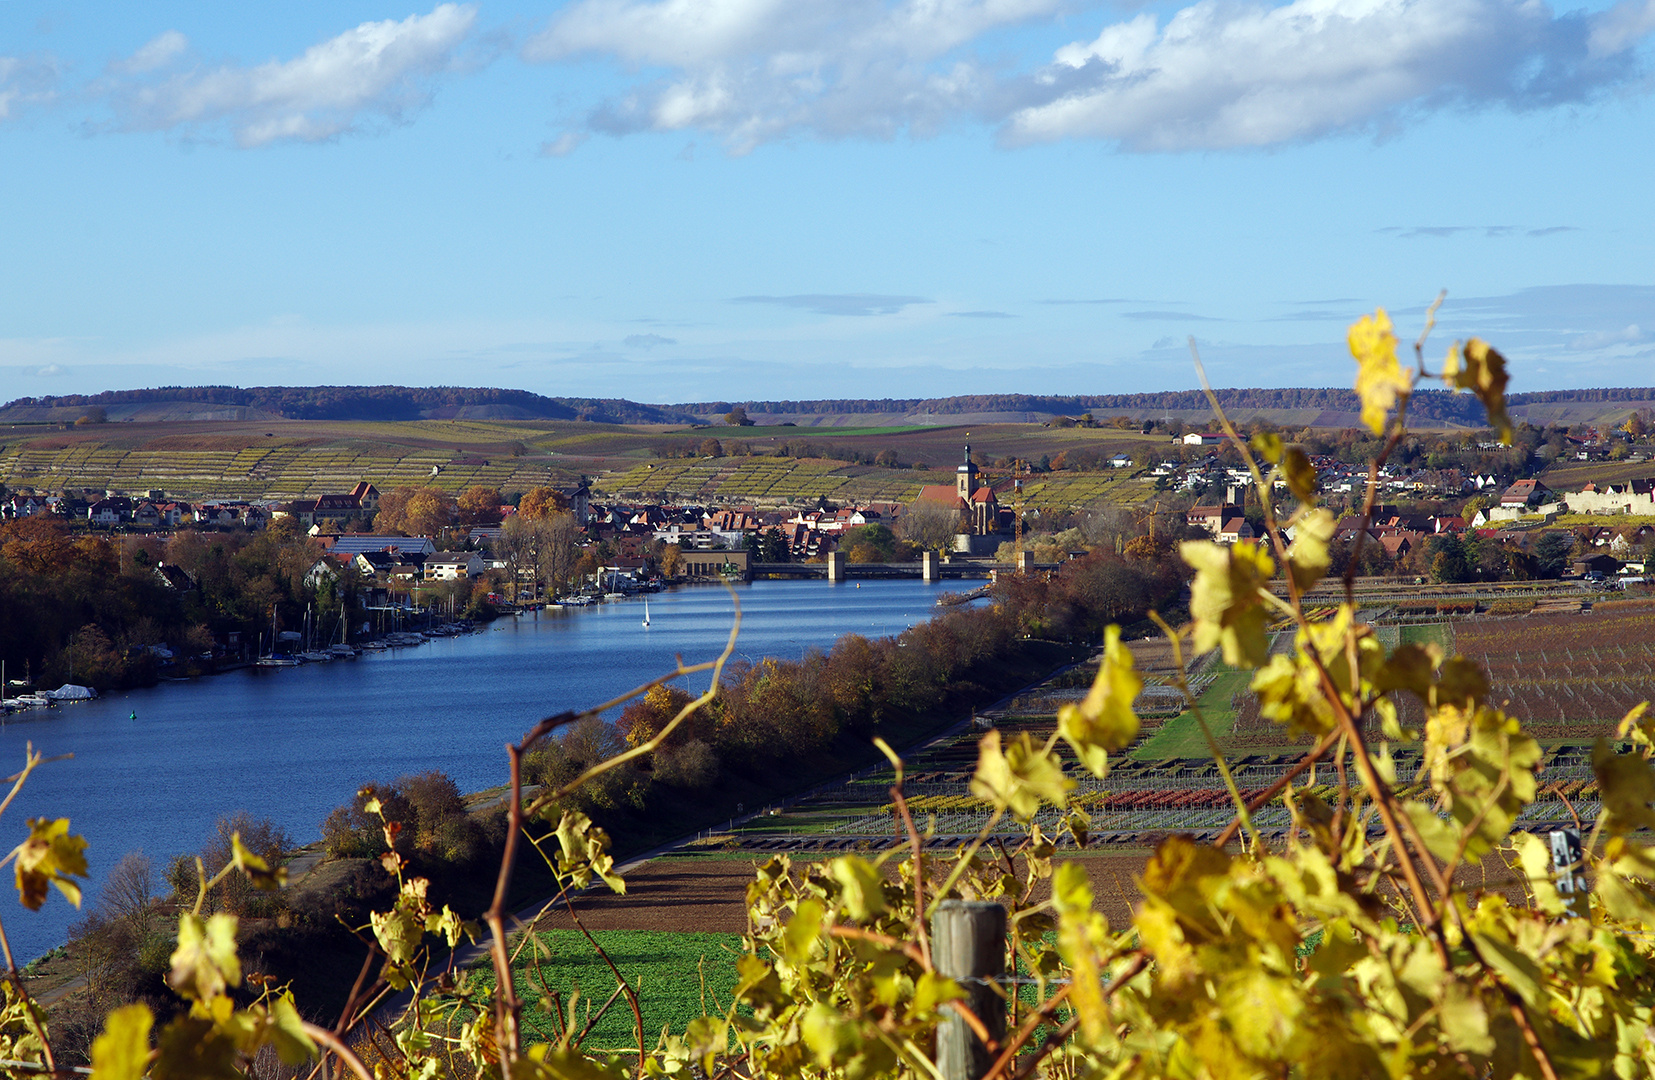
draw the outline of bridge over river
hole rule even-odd
[[[968,559],[942,560],[934,553],[926,553],[921,560],[898,563],[856,563],[848,561],[841,552],[832,552],[824,562],[748,563],[748,575],[753,578],[814,578],[835,581],[858,579],[918,579],[929,581],[949,579],[989,578],[997,574],[1057,569],[1058,563],[1036,563],[1025,554],[1016,563]]]

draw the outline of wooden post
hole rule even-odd
[[[1007,915],[999,903],[947,900],[940,904],[932,921],[932,953],[939,973],[959,981],[966,992],[965,1003],[982,1022],[995,1042],[1004,1041],[1006,1030],[1006,991],[996,983],[1004,976]],[[991,1052],[957,1013],[945,1009],[937,1033],[937,1064],[944,1080],[975,1080],[987,1071],[998,1052]]]

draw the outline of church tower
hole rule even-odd
[[[957,495],[968,504],[977,486],[977,467],[971,462],[970,448],[968,444],[965,448],[964,462],[957,468]]]

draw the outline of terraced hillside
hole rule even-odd
[[[157,489],[181,496],[297,498],[344,490],[364,479],[382,488],[428,483],[453,491],[475,484],[518,490],[568,479],[573,473],[532,458],[484,458],[474,454],[386,445],[347,448],[274,444],[233,450],[129,449],[92,442],[54,449],[26,447],[0,453],[0,480],[10,487],[111,489],[129,491]]]
[[[454,420],[390,421],[258,421],[119,423],[74,426],[18,425],[0,428],[0,482],[14,488],[142,491],[155,488],[180,497],[312,497],[368,480],[383,488],[427,482],[451,491],[479,483],[511,492],[589,474],[599,491],[616,498],[669,498],[773,505],[807,503],[825,496],[838,501],[911,500],[924,484],[952,483],[952,467],[967,443],[987,461],[1086,453],[1093,461],[1124,451],[1138,455],[1151,443],[1133,431],[1006,425],[936,428],[842,428],[826,433],[788,428],[691,428],[568,421]],[[1148,482],[1119,471],[1066,471],[1030,478],[1024,502],[1030,510],[1063,510],[1111,501],[1134,502],[1148,494]],[[711,459],[690,456],[708,436],[721,438],[732,456]],[[854,456],[866,461],[890,450],[906,468],[884,468],[842,460]]]

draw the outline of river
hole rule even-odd
[[[128,851],[143,850],[152,860],[157,886],[173,854],[201,849],[219,816],[240,809],[274,820],[301,843],[318,838],[322,819],[366,783],[439,768],[466,791],[506,782],[505,746],[546,714],[598,704],[672,667],[676,653],[690,664],[715,658],[728,636],[735,605],[726,589],[708,586],[673,590],[649,597],[650,627],[642,627],[643,600],[633,599],[580,609],[552,609],[485,624],[478,633],[347,660],[288,669],[248,669],[12,715],[0,732],[0,766],[10,773],[23,763],[28,742],[46,756],[75,755],[37,770],[1,822],[6,848],[23,838],[27,817],[70,817],[72,830],[89,840],[86,904],[93,903],[110,868]],[[934,614],[938,584],[900,580],[863,582],[763,581],[736,586],[743,616],[737,656],[794,658],[852,632],[874,637],[898,632]],[[38,914],[0,900],[6,934],[20,963],[61,943],[78,915],[56,890]]]

